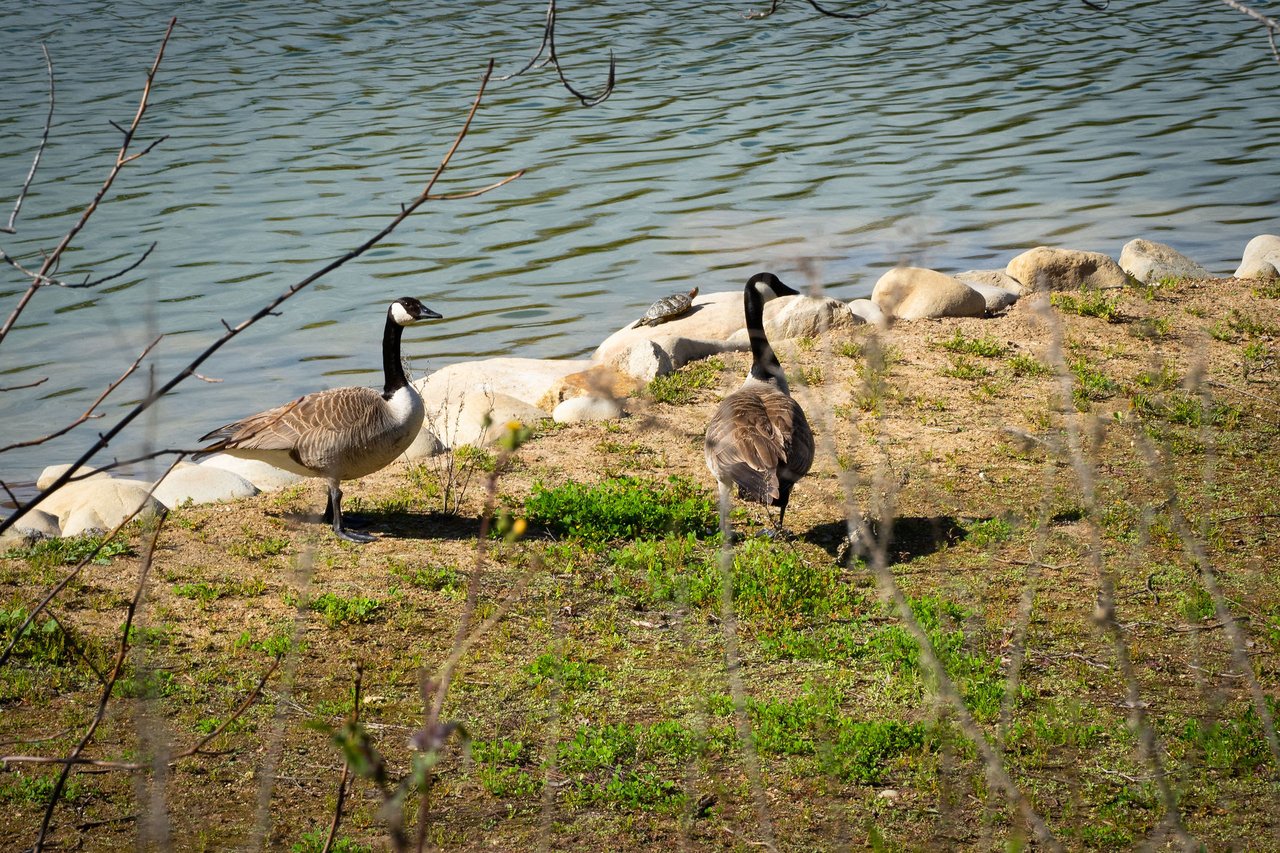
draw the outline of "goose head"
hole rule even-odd
[[[428,319],[440,319],[442,315],[426,307],[416,298],[407,296],[399,298],[390,304],[388,311],[389,318],[399,326],[406,326],[419,320]]]
[[[754,274],[747,282],[746,290],[756,296],[762,304],[776,297],[795,295],[800,295],[798,291],[783,283],[776,275],[766,272]]]

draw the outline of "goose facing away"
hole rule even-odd
[[[721,507],[727,510],[732,487],[736,485],[740,498],[780,508],[778,530],[782,530],[784,516],[794,484],[809,471],[814,456],[814,439],[804,411],[791,396],[782,368],[767,338],[762,321],[766,301],[783,295],[799,295],[771,273],[758,273],[747,282],[744,293],[745,318],[752,354],[752,367],[742,386],[723,399],[708,425],[704,444],[706,463],[718,482]]]
[[[304,476],[324,478],[328,484],[328,502],[324,517],[339,538],[358,543],[374,541],[374,536],[344,528],[342,518],[340,481],[356,479],[385,467],[407,449],[422,428],[425,407],[418,393],[409,383],[401,363],[400,346],[403,327],[421,319],[433,319],[442,317],[411,296],[392,301],[388,309],[382,345],[385,384],[382,390],[364,387],[346,387],[310,393],[289,403],[219,427],[200,438],[213,443],[201,449],[200,455],[219,452],[242,458],[255,459]]]

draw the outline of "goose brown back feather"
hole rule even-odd
[[[807,473],[812,464],[814,445],[812,433],[803,409],[790,396],[772,387],[753,383],[729,395],[721,402],[708,427],[705,444],[706,462],[718,481],[735,484],[742,498],[768,505],[779,505],[784,492],[789,493],[792,485]]]

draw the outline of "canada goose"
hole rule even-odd
[[[707,465],[718,481],[721,507],[728,507],[732,485],[736,485],[741,498],[780,508],[778,528],[781,532],[792,486],[809,471],[814,456],[814,439],[805,414],[797,402],[790,397],[788,385],[779,362],[767,339],[763,324],[763,307],[770,298],[799,294],[770,273],[760,273],[749,278],[744,291],[745,318],[752,352],[752,367],[742,386],[722,400],[708,425],[704,446]]]
[[[328,501],[324,519],[340,539],[366,544],[377,537],[343,528],[339,481],[356,479],[385,467],[407,449],[419,432],[424,418],[424,405],[418,393],[409,383],[401,364],[400,347],[403,327],[418,320],[442,317],[410,296],[393,301],[388,308],[382,346],[385,384],[382,391],[365,387],[346,387],[310,393],[289,403],[220,427],[203,436],[200,441],[214,441],[198,455],[221,452],[238,457],[259,460],[303,476],[325,478],[328,483]]]

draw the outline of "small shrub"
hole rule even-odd
[[[609,559],[615,571],[614,592],[628,597],[645,607],[662,602],[682,602],[700,609],[716,609],[720,604],[721,577],[715,556],[690,533],[683,537],[669,536],[659,540],[639,540],[609,553]]]
[[[716,505],[703,490],[688,479],[672,476],[665,483],[630,477],[617,477],[592,485],[572,482],[550,488],[536,482],[524,508],[529,522],[544,525],[554,533],[579,537],[591,543],[675,534],[702,533],[715,527],[717,518]]]
[[[14,658],[34,665],[57,666],[69,663],[73,658],[74,639],[65,632],[59,624],[52,619],[37,619],[24,630],[13,651]],[[0,609],[0,648],[7,647],[29,615],[28,611],[20,606],[10,610]]]
[[[1049,375],[1053,372],[1050,367],[1034,357],[1020,353],[1009,359],[1009,365],[1014,375],[1020,377],[1036,377]]]
[[[1068,366],[1077,381],[1073,390],[1073,399],[1077,408],[1083,411],[1087,409],[1089,402],[1110,398],[1120,390],[1120,385],[1088,362],[1087,358],[1081,356],[1072,360]]]

